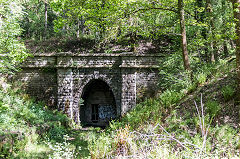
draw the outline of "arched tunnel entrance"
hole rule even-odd
[[[111,119],[115,119],[116,117],[116,104],[115,99],[113,93],[111,89],[106,82],[103,81],[98,79],[94,79],[87,84],[83,90],[82,98],[84,101],[83,105],[81,105],[80,110],[80,118],[81,122],[83,125],[94,126],[106,126]]]

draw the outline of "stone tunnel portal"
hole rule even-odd
[[[162,54],[149,54],[127,53],[116,53],[112,54],[96,53],[83,54],[64,52],[58,52],[60,53],[42,54],[35,54],[34,57],[30,57],[21,65],[22,71],[16,74],[13,80],[22,81],[28,94],[46,102],[48,106],[56,107],[65,113],[78,124],[93,125],[105,125],[112,118],[118,118],[124,115],[130,110],[135,107],[137,100],[140,101],[142,97],[148,96],[149,93],[153,85],[156,93],[158,89],[155,87],[159,81],[159,60],[162,56]],[[81,98],[85,101],[82,106],[78,99]]]
[[[99,79],[95,79],[93,80],[92,80],[87,84],[83,90],[82,98],[84,101],[80,108],[80,120],[83,125],[100,126],[106,126],[111,119],[115,119],[117,115],[116,114],[116,104],[113,92],[107,83]]]

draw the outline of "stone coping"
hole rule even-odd
[[[114,65],[110,65],[106,66],[56,66],[51,68],[74,68],[78,69],[83,68],[112,68],[113,66]],[[153,65],[120,65],[119,68],[134,68],[132,69],[137,68],[142,68],[142,69],[146,68],[157,69],[161,67],[156,65],[151,66]],[[34,66],[32,67],[25,67],[28,68],[37,68]]]
[[[45,54],[47,53],[38,54],[40,53],[36,54],[31,54],[35,57],[59,57],[63,56],[76,57],[106,57],[112,56],[113,57],[117,57],[121,56],[126,57],[139,57],[137,56],[142,57],[163,57],[163,55],[159,54],[144,54],[131,52],[115,53],[94,53],[80,54],[69,52],[61,52],[57,53],[51,53]]]
[[[123,53],[115,54],[110,54],[104,53],[100,54],[84,54],[80,55],[63,53],[59,53],[57,54],[44,54],[36,55],[27,59],[27,60],[22,63],[21,67],[24,68],[79,68],[111,68],[115,67],[124,68],[158,68],[158,59],[163,56],[159,55],[147,54]]]
[[[114,65],[94,66],[38,66],[32,65],[29,65],[25,66],[21,66],[21,68],[33,68],[31,69],[40,68],[71,68],[75,69],[86,68],[99,68],[97,69],[104,68],[112,68],[113,66]],[[156,69],[160,68],[160,66],[154,65],[120,65],[119,68],[130,68],[134,69],[138,68],[145,69],[151,68],[149,69]]]

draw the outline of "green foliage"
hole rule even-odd
[[[221,109],[221,105],[216,101],[209,100],[205,105],[206,105],[207,111],[212,118],[217,117],[215,116],[219,115]]]
[[[130,43],[129,46],[135,46],[137,41],[146,38],[153,40],[158,38],[162,35],[176,39],[171,43],[177,50],[179,47],[179,36],[180,28],[178,20],[178,0],[172,0],[151,1],[141,0],[134,1],[122,0],[110,0],[106,1],[100,0],[95,1],[91,0],[84,1],[82,0],[78,1],[60,0],[50,1],[51,10],[56,14],[56,18],[54,18],[54,27],[56,32],[70,36],[84,37],[85,36],[93,37],[97,40],[105,43],[113,40],[117,41],[123,39],[128,38]],[[225,0],[213,2],[211,2],[211,8],[212,12],[210,14],[208,11],[206,2],[197,2],[193,0],[191,1],[184,1],[185,5],[184,7],[187,18],[186,21],[188,39],[188,46],[190,55],[193,56],[202,62],[209,62],[211,57],[210,53],[217,50],[220,51],[223,45],[227,46],[228,50],[234,50],[230,45],[230,41],[234,36],[234,24],[231,3]],[[211,43],[215,45],[214,48],[209,47]],[[225,51],[224,54],[228,54]],[[217,59],[220,57],[214,57]]]
[[[21,35],[22,31],[21,27],[20,26],[20,20],[21,20],[24,13],[22,9],[23,9],[21,4],[19,1],[13,0],[1,0],[0,3],[0,56],[0,73],[10,73],[16,70],[16,65],[23,61],[27,56],[26,50],[24,45],[21,41],[19,37]]]
[[[68,135],[64,135],[64,137],[63,135],[64,141],[60,143],[51,144],[53,143],[49,142],[47,144],[53,152],[53,154],[49,156],[49,159],[60,159],[58,158],[70,159],[74,158],[76,154],[75,153],[75,147],[74,147],[66,140],[69,140],[69,136]]]
[[[181,57],[179,53],[175,54],[173,54],[165,57],[165,58],[160,59],[160,69],[159,67],[160,73],[161,81],[159,81],[160,88],[164,89],[162,90],[169,89],[178,91],[183,90],[187,90],[192,85],[191,78],[191,72],[185,71],[184,70],[182,63]]]
[[[238,144],[239,140],[239,135],[236,135],[238,132],[233,128],[228,125],[222,126],[218,126],[217,124],[217,126],[213,128],[211,133],[213,134],[212,138],[216,140],[216,147],[215,147],[217,152],[221,155],[225,155],[226,152],[228,152],[230,153],[237,149]]]
[[[126,36],[131,39],[131,44],[129,44],[134,46],[138,36],[145,37],[152,37],[160,35],[176,29],[171,27],[177,18],[177,14],[169,11],[164,12],[160,12],[156,10],[147,9],[156,6],[156,8],[163,5],[167,8],[167,2],[163,1],[159,3],[152,4],[151,2],[147,1],[138,1],[114,0],[104,1],[100,0],[96,1],[91,0],[83,1],[77,1],[59,0],[51,2],[51,7],[58,15],[57,19],[54,21],[55,27],[55,31],[60,32],[67,32],[68,35],[74,35],[81,34],[81,36],[88,35],[92,35],[96,39],[104,42],[108,42],[112,40],[117,40],[125,37]],[[146,9],[144,13],[139,9]],[[175,7],[176,7],[176,2],[172,1]]]
[[[197,75],[196,76],[196,82],[200,85],[204,84],[207,80],[207,75],[205,73],[201,73]]]
[[[183,93],[175,91],[167,90],[163,92],[160,96],[160,98],[159,96],[162,106],[164,106],[166,108],[172,108],[172,106],[177,104],[181,99],[184,95]]]
[[[23,11],[25,12],[25,13],[22,18],[21,23],[20,22],[22,29],[23,27],[23,32],[22,37],[26,39],[42,40],[48,38],[52,37],[54,33],[53,26],[53,21],[57,16],[52,10],[49,5],[49,4],[48,0],[44,1],[30,0],[26,0],[28,1],[21,1],[21,3],[24,7]],[[47,5],[47,9],[46,7],[47,15],[47,28],[45,28],[45,2]]]
[[[64,115],[58,112],[53,113],[52,111],[47,109],[47,107],[43,107],[42,103],[35,103],[35,101],[30,99],[27,95],[20,96],[16,94],[24,93],[16,87],[12,90],[12,86],[8,84],[8,87],[2,89],[2,86],[7,85],[2,79],[0,83],[1,90],[0,88],[0,138],[1,136],[0,145],[0,155],[4,158],[16,156],[22,157],[27,155],[26,151],[28,151],[29,147],[38,145],[38,141],[48,140],[54,143],[57,141],[62,142],[64,138],[64,135],[68,132],[68,128],[71,123],[69,119]]]
[[[112,151],[112,147],[111,146],[113,145],[114,141],[110,136],[105,134],[105,133],[100,134],[102,135],[98,135],[94,137],[90,138],[90,143],[89,141],[88,149],[89,149],[91,153],[91,157],[94,158],[104,158],[108,157],[106,155],[110,153]]]
[[[238,150],[236,149],[239,141],[239,133],[230,126],[209,126],[209,118],[206,114],[204,129],[201,129],[205,132],[190,132],[191,128],[196,130],[200,129],[200,122],[194,127],[192,127],[192,118],[182,118],[174,111],[166,118],[167,122],[167,128],[163,127],[164,123],[156,123],[153,125],[149,123],[144,125],[146,129],[142,129],[143,125],[140,122],[138,126],[131,131],[131,125],[121,127],[108,132],[109,133],[102,133],[91,139],[90,150],[92,156],[98,158],[112,158],[122,156],[128,156],[130,155],[135,158],[142,156],[150,158],[153,156],[163,158],[220,158],[225,157],[230,158],[238,156]]]
[[[234,95],[235,91],[231,86],[226,86],[222,88],[221,91],[225,101],[230,101],[228,100],[232,99],[233,95]]]
[[[161,118],[163,108],[159,101],[159,100],[150,99],[146,99],[145,101],[139,104],[129,113],[128,112],[121,121],[121,123],[117,122],[113,122],[109,125],[113,128],[119,128],[127,124],[131,124],[131,128],[135,128],[139,127],[139,125],[153,121],[157,121],[162,119]]]

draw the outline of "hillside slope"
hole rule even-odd
[[[189,90],[184,89],[184,91],[167,90],[154,99],[148,99],[139,105],[119,121],[112,122],[107,130],[97,139],[93,139],[89,148],[91,155],[95,158],[117,157],[122,158],[126,157],[135,158],[224,158],[239,158],[240,146],[240,136],[239,132],[240,128],[239,121],[239,104],[235,100],[235,82],[236,76],[234,68],[234,62],[229,61],[217,65],[211,70],[209,75],[194,81]]]
[[[78,158],[84,156],[88,156],[89,152],[87,149],[86,142],[83,138],[81,133],[78,132],[77,135],[74,131],[77,127],[67,116],[60,112],[56,110],[51,110],[41,102],[39,102],[31,98],[20,89],[20,85],[15,83],[11,85],[11,84],[5,82],[4,78],[0,78],[0,158],[47,158],[71,158],[75,157]],[[95,131],[91,132],[94,134]],[[89,133],[83,132],[85,134]]]

